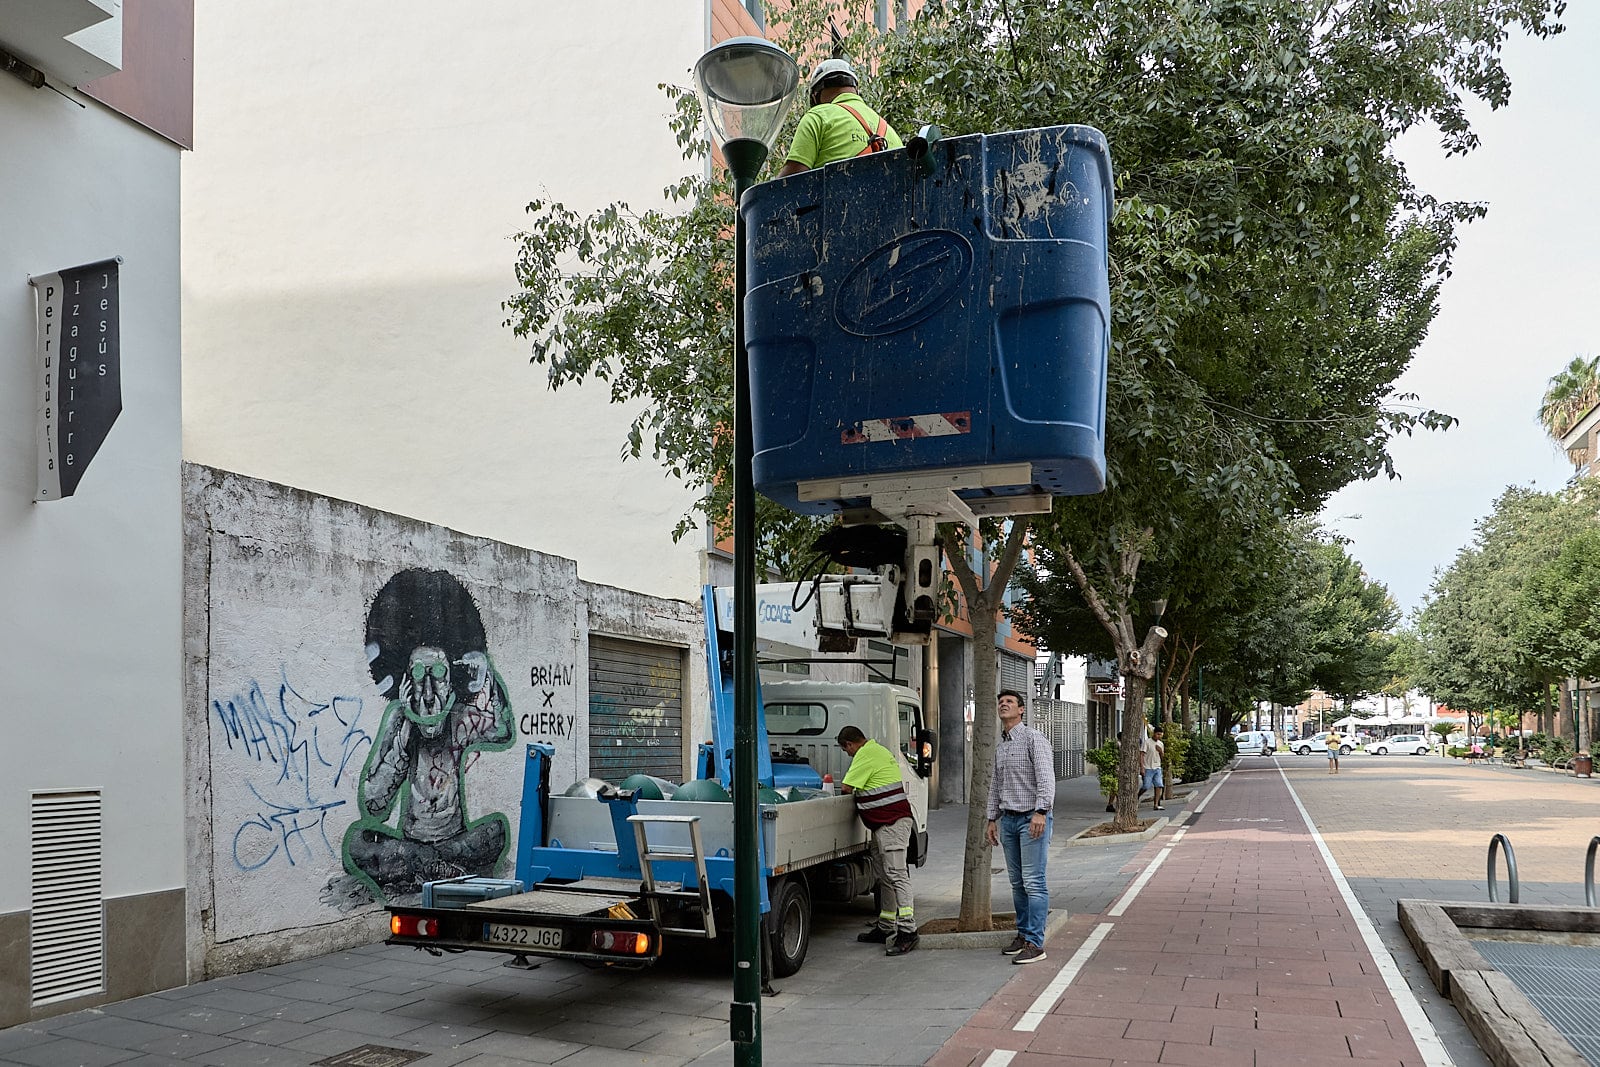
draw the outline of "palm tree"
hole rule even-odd
[[[1455,731],[1455,724],[1447,722],[1436,722],[1428,729],[1440,737],[1441,754],[1448,755],[1447,746],[1449,735]]]
[[[1559,443],[1577,420],[1600,401],[1600,357],[1575,356],[1566,367],[1550,379],[1542,399],[1538,414],[1539,421],[1549,436]]]

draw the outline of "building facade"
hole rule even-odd
[[[181,648],[179,171],[189,118],[187,2],[38,3],[8,6],[0,28],[0,143],[5,145],[0,176],[0,467],[0,632],[9,723],[0,796],[0,1027],[182,983],[185,873]],[[93,454],[79,435],[79,391],[93,396],[105,436]],[[88,265],[101,268],[52,292],[61,271]],[[67,296],[48,314],[39,300]],[[56,482],[41,500],[41,474]],[[94,290],[91,304],[79,299],[85,282]]]
[[[197,151],[184,165],[185,458],[575,560],[596,581],[662,596],[693,598],[705,575],[705,536],[670,537],[695,498],[653,459],[619,460],[635,405],[613,404],[605,381],[550,390],[544,367],[529,365],[530,343],[512,335],[501,303],[516,291],[514,241],[531,200],[556,200],[583,214],[620,200],[641,211],[664,203],[663,188],[701,165],[684,160],[665,119],[672,109],[659,84],[688,85],[690,68],[713,36],[754,25],[738,6],[701,0],[603,0],[581,5],[492,0],[465,8],[411,0],[322,5],[272,0],[264,3],[205,5],[196,25]]]

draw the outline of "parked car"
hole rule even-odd
[[[1326,742],[1328,732],[1322,732],[1308,738],[1302,738],[1294,743],[1293,751],[1300,755],[1308,755],[1314,753],[1326,754],[1328,750]],[[1349,739],[1341,740],[1339,748],[1340,755],[1349,755],[1353,750],[1353,746]]]
[[[1427,739],[1420,735],[1398,735],[1375,740],[1364,746],[1364,752],[1374,755],[1401,754],[1426,755],[1430,750],[1430,745]]]
[[[1271,731],[1242,731],[1234,737],[1240,755],[1255,755],[1270,756],[1275,754],[1277,746],[1276,736]]]

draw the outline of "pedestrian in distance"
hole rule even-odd
[[[1343,737],[1336,730],[1329,732],[1326,738],[1327,751],[1329,762],[1329,774],[1339,774],[1339,764],[1340,748],[1343,743]]]
[[[1164,730],[1158,727],[1143,737],[1141,747],[1143,762],[1141,792],[1153,790],[1153,806],[1155,810],[1164,810],[1163,801],[1165,794],[1163,763],[1164,759]]]
[[[845,726],[837,736],[837,743],[852,759],[841,786],[844,793],[853,795],[857,813],[871,833],[872,848],[868,858],[879,889],[879,915],[873,928],[857,936],[859,942],[884,944],[886,956],[901,956],[914,950],[919,944],[908,865],[908,848],[915,824],[898,761],[886,747],[868,737],[856,726]]]
[[[857,77],[849,62],[843,59],[829,59],[818,64],[810,78],[809,89],[810,108],[799,123],[786,161],[779,175],[784,177],[845,159],[903,146],[901,138],[889,124],[866,104],[857,92]]]
[[[1041,732],[1022,723],[1024,701],[1020,693],[1003,689],[997,697],[997,714],[1002,732],[996,744],[995,763],[987,800],[987,840],[991,846],[998,844],[1002,848],[1012,889],[1017,935],[1002,952],[1013,957],[1013,964],[1028,964],[1045,960],[1044,930],[1048,912],[1047,858],[1051,835],[1055,782],[1054,763],[1048,740]]]

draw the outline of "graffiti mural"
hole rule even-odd
[[[511,838],[508,818],[499,812],[468,820],[467,777],[480,752],[509,749],[516,733],[507,689],[493,662],[478,607],[461,583],[445,571],[413,569],[396,573],[375,596],[366,620],[366,650],[371,676],[387,703],[356,785],[358,820],[344,833],[343,864],[347,873],[380,899],[417,892],[425,881],[468,875],[493,876],[506,855]]]
[[[236,753],[267,769],[267,773],[244,783],[256,803],[241,817],[232,837],[232,859],[240,871],[253,872],[276,862],[292,867],[338,853],[329,838],[327,820],[348,805],[349,786],[372,742],[363,726],[364,700],[358,694],[317,700],[303,694],[290,679],[287,665],[280,665],[278,683],[268,689],[255,680],[242,692],[226,699],[213,699],[210,706],[229,753]]]

